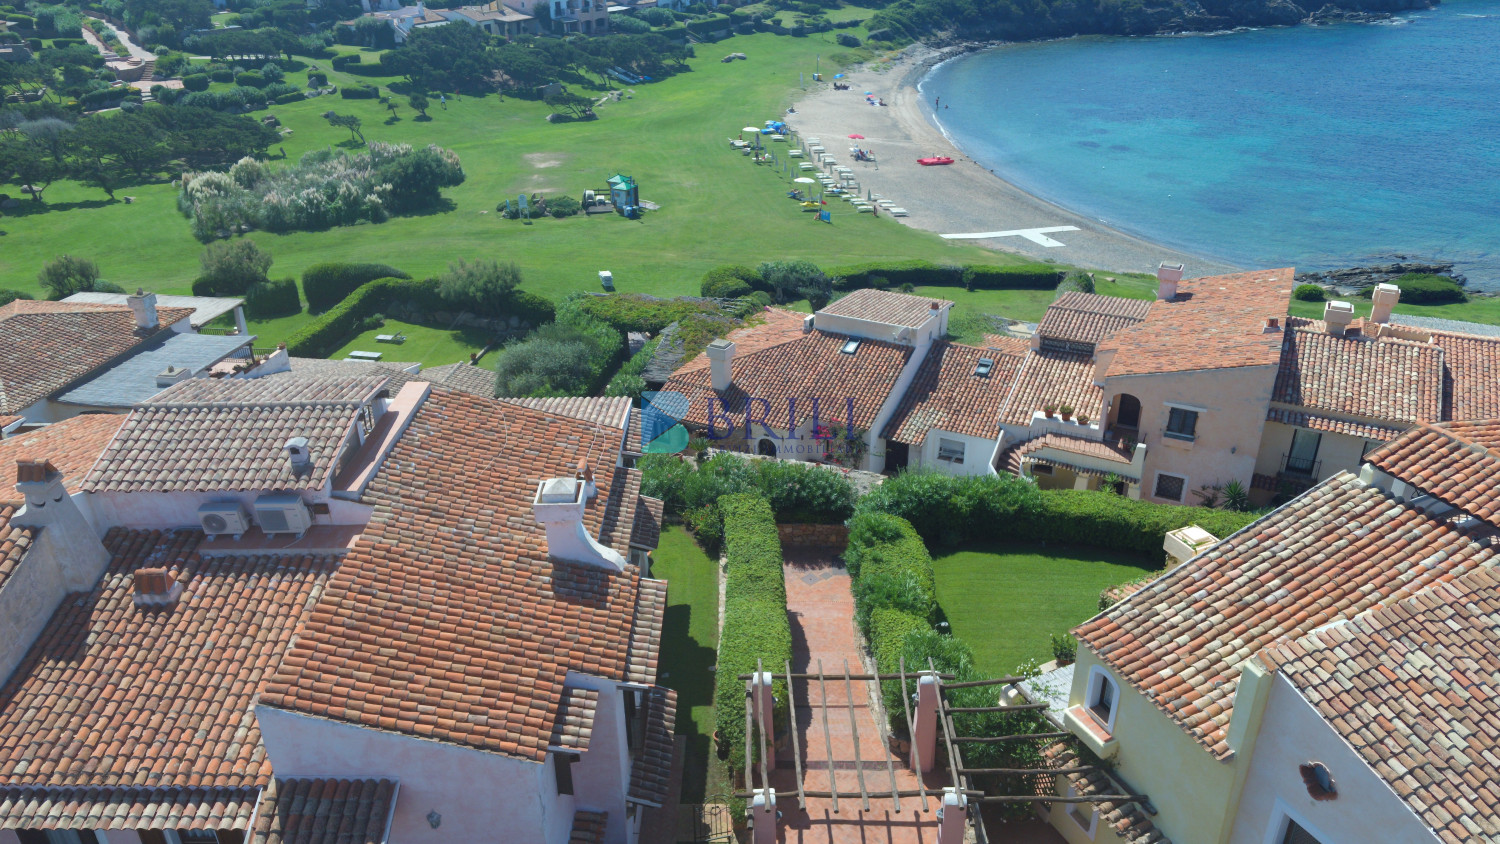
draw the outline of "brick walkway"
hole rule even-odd
[[[929,800],[930,812],[920,812],[920,798],[902,798],[898,813],[890,795],[891,779],[885,761],[891,760],[899,790],[915,789],[918,781],[904,760],[889,753],[870,707],[870,683],[852,680],[855,726],[851,727],[844,680],[826,682],[829,731],[825,740],[822,699],[817,680],[796,683],[798,734],[805,764],[804,789],[830,791],[830,775],[836,777],[839,793],[858,792],[859,779],[854,760],[856,728],[866,790],[870,793],[870,811],[863,811],[859,797],[841,798],[836,814],[831,799],[809,798],[805,813],[797,808],[795,775],[790,744],[779,754],[777,770],[771,776],[782,818],[780,841],[790,844],[936,844],[938,800]],[[817,673],[819,658],[826,673],[842,675],[846,659],[851,673],[861,673],[849,576],[835,556],[790,549],[784,569],[793,638],[793,672]],[[946,783],[946,773],[930,774],[926,786],[940,789]]]

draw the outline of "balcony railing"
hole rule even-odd
[[[1309,458],[1300,458],[1287,454],[1283,454],[1282,473],[1299,477],[1314,477],[1318,475],[1322,461]]]

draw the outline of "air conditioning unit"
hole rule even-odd
[[[250,527],[250,520],[243,506],[239,502],[230,501],[226,502],[212,502],[202,505],[198,511],[201,526],[205,534],[212,538],[218,535],[231,534],[237,539]]]
[[[263,495],[257,498],[254,505],[255,509],[256,522],[263,532],[269,535],[293,533],[300,537],[312,524],[311,514],[303,501],[297,494],[284,493]]]

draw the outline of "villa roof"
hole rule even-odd
[[[588,749],[600,696],[596,690],[573,687],[564,687],[559,708],[554,720],[549,742],[551,747],[562,747],[582,752]]]
[[[766,424],[785,431],[813,414],[812,399],[819,400],[818,415],[825,424],[845,424],[849,417],[848,402],[852,401],[854,427],[867,430],[895,388],[900,375],[914,350],[909,346],[816,330],[811,333],[748,355],[736,353],[731,364],[733,380],[728,390],[713,391],[709,366],[677,372],[665,388],[681,393],[690,401],[683,421],[706,427],[711,424],[725,425],[724,414],[742,427],[749,398],[758,400],[750,410],[761,411],[764,399]],[[850,340],[859,343],[852,354],[841,351]],[[789,399],[795,399],[796,419],[789,419]]]
[[[1454,843],[1500,838],[1500,806],[1494,798],[1493,783],[1500,779],[1500,736],[1493,725],[1500,723],[1500,643],[1500,575],[1487,568],[1435,586],[1406,599],[1266,650],[1260,657],[1271,669],[1277,669],[1442,841]]]
[[[244,299],[237,297],[209,297],[163,294],[155,294],[158,313],[164,308],[191,310],[190,323],[194,328],[198,328],[244,305]],[[127,293],[79,292],[70,295],[61,301],[69,303],[89,303],[127,306],[129,297]]]
[[[632,546],[654,549],[658,546],[664,518],[664,500],[641,495],[636,511],[630,542]]]
[[[573,475],[580,462],[592,468],[600,492],[584,512],[585,529],[625,556],[639,500],[639,474],[616,466],[620,441],[591,423],[459,392],[433,391],[364,493],[375,512],[260,699],[266,705],[535,761],[544,759],[569,670],[618,681],[653,683],[666,594],[666,583],[642,579],[632,566],[621,573],[549,558],[545,532],[530,515],[537,486],[545,478]]]
[[[1432,343],[1441,348],[1443,353],[1444,371],[1442,419],[1479,419],[1500,417],[1500,339],[1443,332],[1432,332]]]
[[[645,733],[642,751],[634,756],[628,793],[629,800],[659,807],[666,802],[673,762],[677,694],[674,690],[656,687],[645,694]]]
[[[6,480],[6,486],[0,489],[0,500],[21,503],[21,496],[8,484],[18,460],[48,460],[64,477],[65,486],[71,493],[81,489],[86,476],[93,465],[97,462],[124,422],[125,416],[112,414],[83,414],[0,440],[0,479]]]
[[[256,828],[249,844],[385,844],[399,783],[389,779],[286,779],[276,778],[266,789],[258,810]]]
[[[1073,342],[1096,344],[1116,331],[1141,322],[1146,316],[1152,304],[1151,300],[1130,299],[1073,291],[1068,291],[1059,296],[1047,309],[1038,327],[1038,333],[1044,337]]]
[[[494,370],[468,363],[462,362],[422,369],[416,380],[425,380],[440,386],[487,397],[494,397],[496,388],[496,374]]]
[[[158,375],[169,368],[184,369],[195,375],[251,344],[255,336],[182,333],[173,331],[163,333],[134,349],[121,359],[99,370],[54,397],[56,401],[77,405],[116,408],[129,408],[162,392],[164,387],[157,383]]]
[[[1095,364],[1089,355],[1049,350],[1032,350],[1026,355],[1011,394],[1007,400],[1000,419],[1005,425],[1028,426],[1034,413],[1049,404],[1073,407],[1075,413],[1087,415],[1093,421],[1099,419],[1102,406],[1102,391],[1094,383]]]
[[[1078,796],[1088,796],[1100,794],[1120,794],[1128,791],[1112,781],[1104,769],[1090,766],[1074,747],[1071,740],[1055,742],[1041,749],[1041,753],[1049,768],[1070,768],[1087,767],[1086,772],[1055,775],[1068,785],[1072,786]],[[1085,809],[1096,809],[1101,824],[1113,829],[1119,840],[1125,844],[1171,844],[1170,840],[1156,828],[1144,809],[1134,802],[1102,801],[1095,804],[1084,804]]]
[[[1365,459],[1371,465],[1447,503],[1500,528],[1500,420],[1492,419],[1487,421],[1457,422],[1421,426],[1371,452]]]
[[[998,435],[1000,413],[1023,361],[1023,356],[1001,354],[994,350],[939,341],[931,347],[882,435],[888,439],[920,446],[930,430],[937,429],[974,437],[993,439]],[[983,376],[976,373],[981,359],[992,361],[990,371]]]
[[[118,826],[140,818],[169,827],[247,829],[260,788],[269,783],[271,770],[252,710],[267,677],[296,633],[337,562],[326,556],[234,556],[203,558],[195,552],[204,535],[197,531],[133,531],[115,528],[103,540],[112,558],[105,573],[90,591],[71,594],[56,611],[0,692],[0,827],[36,816],[36,794],[26,798],[20,791],[45,787],[55,805],[68,809],[49,819],[48,826]],[[171,608],[144,611],[133,604],[135,571],[169,561],[183,593]]]
[[[1176,298],[1152,302],[1145,318],[1137,324],[1119,330],[1098,345],[1099,350],[1117,352],[1109,364],[1108,376],[1130,376],[1254,366],[1275,366],[1280,356],[1281,332],[1266,332],[1267,318],[1285,318],[1292,293],[1294,269],[1282,268],[1180,281]]]
[[[1388,440],[1401,434],[1405,428],[1378,425],[1373,423],[1360,422],[1312,413],[1273,407],[1267,411],[1267,420],[1312,430],[1343,434],[1373,440]]]
[[[818,313],[914,328],[920,327],[935,314],[952,307],[953,302],[936,298],[869,288],[863,288],[850,293],[824,307]]]
[[[1406,598],[1434,584],[1492,564],[1496,556],[1482,530],[1462,528],[1395,499],[1376,487],[1362,485],[1349,473],[1339,473],[1202,554],[1176,568],[1075,630],[1079,640],[1218,759],[1233,755],[1226,737],[1243,662],[1269,645]]]
[[[1072,454],[1092,457],[1129,466],[1133,459],[1133,452],[1115,444],[1052,433],[1048,433],[1040,437],[1024,442],[1018,446],[1018,454],[1023,456],[1048,448]]]
[[[1315,410],[1409,423],[1426,420],[1437,420],[1442,410],[1443,378],[1443,349],[1438,346],[1389,338],[1374,339],[1336,336],[1290,326],[1285,333],[1272,400]]]
[[[0,346],[0,413],[17,413],[65,388],[193,313],[182,308],[157,308],[159,327],[155,329],[137,329],[133,313],[128,306],[24,300],[16,300],[0,308],[0,332],[6,339]]]
[[[568,397],[546,398],[514,398],[502,397],[500,401],[525,407],[599,426],[607,427],[622,433],[627,429],[627,415],[632,411],[632,400],[628,397]]]
[[[724,339],[736,344],[736,357],[752,354],[785,343],[801,339],[804,335],[803,324],[809,315],[777,308],[768,308],[750,318],[758,320],[755,324],[735,329],[727,333]],[[701,352],[677,368],[674,375],[709,368],[710,362],[706,354]]]
[[[387,383],[385,376],[291,379],[272,376],[258,379],[189,379],[135,408],[87,478],[83,488],[90,492],[144,492],[320,489],[332,478],[345,443],[361,410]],[[310,469],[295,473],[282,447],[294,437],[307,437],[311,461]]]

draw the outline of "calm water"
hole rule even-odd
[[[1248,267],[1296,265],[1307,269],[1356,265],[1401,254],[1458,261],[1475,286],[1500,290],[1500,0],[1454,0],[1433,11],[1405,14],[1397,24],[1271,29],[1191,37],[1091,38],[1003,47],[953,60],[935,69],[921,85],[929,110],[936,96],[949,106],[934,113],[946,133],[971,156],[1013,183],[1059,204],[1145,238]]]

